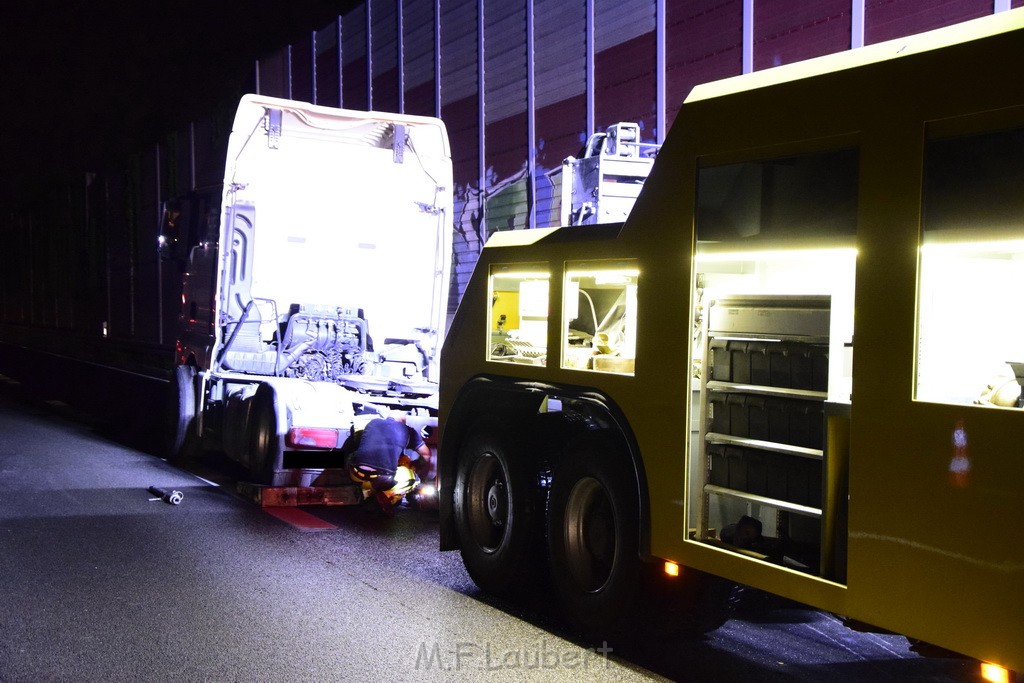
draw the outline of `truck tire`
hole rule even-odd
[[[537,557],[543,547],[541,522],[542,517],[535,477],[531,477],[531,463],[519,452],[507,431],[495,425],[474,429],[460,450],[454,494],[454,511],[462,559],[473,581],[486,592],[505,597],[516,597],[535,578],[531,571],[541,565]]]
[[[548,546],[552,581],[566,617],[576,626],[588,634],[606,636],[616,631],[616,626],[635,603],[641,579],[641,563],[639,557],[639,507],[636,478],[628,458],[609,439],[598,436],[587,436],[571,445],[556,465],[552,477],[548,524]]]
[[[266,385],[261,385],[253,398],[252,412],[249,421],[250,430],[248,467],[253,484],[273,485],[275,472],[282,467],[283,447],[283,438],[278,434],[277,415],[273,389]]]
[[[196,412],[195,378],[196,372],[192,365],[177,365],[172,374],[167,395],[167,405],[165,411],[166,424],[165,429],[165,452],[169,462],[181,462],[195,457],[199,450],[200,440],[195,428]]]
[[[222,425],[222,443],[224,452],[229,459],[235,462],[246,464],[249,450],[250,430],[250,417],[252,410],[252,399],[245,400],[241,398],[240,394],[236,393],[228,396],[225,403]]]

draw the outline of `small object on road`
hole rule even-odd
[[[183,499],[183,492],[176,490],[172,490],[168,492],[154,486],[148,488],[149,492],[158,497],[151,499],[151,501],[160,500],[172,505],[177,505],[181,503]]]

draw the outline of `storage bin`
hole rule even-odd
[[[710,431],[722,434],[731,434],[731,414],[727,402],[727,395],[715,395],[710,399],[711,419],[711,427]]]
[[[766,398],[759,396],[747,396],[748,434],[750,438],[766,441],[770,440],[769,420],[766,408]]]
[[[739,394],[730,394],[727,398],[727,405],[730,417],[730,430],[728,434],[739,437],[749,437],[749,431],[747,397]]]
[[[729,471],[725,453],[725,447],[721,445],[711,444],[706,445],[706,454],[709,460],[711,469],[708,483],[718,486],[729,487]]]
[[[769,356],[767,350],[768,344],[764,342],[748,342],[747,347],[747,354],[749,361],[749,382],[755,385],[770,386],[771,382],[770,365]]]

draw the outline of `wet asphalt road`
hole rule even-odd
[[[458,554],[437,552],[437,518],[427,513],[401,508],[392,520],[355,508],[308,508],[299,511],[326,528],[305,531],[243,500],[234,491],[234,473],[218,460],[207,460],[187,470],[171,466],[146,449],[128,446],[116,429],[62,403],[47,402],[0,375],[0,681],[81,680],[325,681],[332,680],[549,680],[966,681],[976,680],[974,662],[951,657],[919,657],[901,636],[857,633],[844,627],[837,618],[753,591],[743,593],[736,619],[704,639],[669,643],[633,642],[587,643],[565,630],[539,593],[535,604],[526,607],[497,602],[479,593],[464,571]],[[150,500],[149,486],[181,490],[185,500],[177,506]],[[144,404],[159,406],[157,398],[136,397]]]

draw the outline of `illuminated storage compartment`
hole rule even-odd
[[[709,305],[700,397],[699,456],[704,465],[698,535],[699,539],[812,573],[824,573],[823,567],[832,565],[825,557],[822,534],[826,407],[828,384],[831,301],[828,295],[781,295],[777,296],[734,296],[718,299]]]

